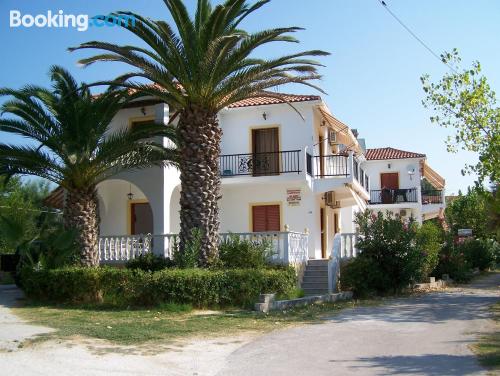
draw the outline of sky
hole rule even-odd
[[[245,22],[242,27],[251,31],[282,26],[299,26],[306,29],[294,35],[300,39],[300,44],[281,43],[259,49],[256,54],[263,57],[273,57],[309,49],[327,50],[331,55],[321,59],[323,79],[319,84],[329,95],[321,95],[335,116],[359,132],[370,148],[387,146],[426,154],[430,165],[446,179],[448,195],[463,190],[474,182],[475,176],[462,176],[460,171],[466,163],[476,163],[477,155],[463,151],[456,154],[447,153],[444,140],[454,132],[431,123],[429,119],[431,113],[422,106],[423,93],[420,81],[421,74],[428,73],[435,82],[447,72],[447,68],[419,44],[388,13],[377,0],[273,0]],[[124,44],[141,44],[130,33],[118,27],[90,28],[86,31],[79,31],[73,28],[11,28],[8,23],[11,9],[34,15],[62,10],[64,14],[86,14],[92,16],[118,10],[129,10],[156,19],[172,20],[162,0],[84,0],[0,0],[0,87],[18,88],[26,84],[49,85],[47,71],[52,64],[59,64],[68,69],[79,81],[90,82],[111,78],[127,70],[125,66],[115,63],[101,63],[83,69],[77,65],[77,60],[89,55],[88,51],[67,52],[67,48],[91,40],[98,40]],[[500,83],[500,52],[498,35],[500,35],[500,1],[480,0],[422,0],[418,1],[396,0],[384,0],[392,11],[437,53],[458,48],[463,59],[463,66],[468,66],[475,60],[479,60],[492,88],[498,90]],[[280,87],[280,92],[314,94],[310,87]],[[27,142],[0,132],[2,142]],[[188,9],[195,9],[196,0],[185,0]]]

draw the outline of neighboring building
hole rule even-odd
[[[367,149],[365,156],[367,160],[366,165],[366,170],[370,178],[371,184],[369,208],[376,211],[391,212],[405,218],[414,217],[418,222],[442,216],[445,206],[445,180],[427,164],[426,155],[424,154],[395,149],[390,147],[385,148]]]

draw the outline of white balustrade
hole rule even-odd
[[[167,234],[157,235],[147,234],[141,235],[103,236],[99,238],[98,249],[101,263],[122,263],[137,257],[151,252],[161,255],[166,258],[171,258],[174,251],[178,245],[178,234]],[[308,258],[308,234],[296,232],[287,231],[285,232],[259,232],[237,233],[220,233],[220,242],[228,240],[231,236],[237,236],[239,239],[261,243],[265,241],[269,243],[271,250],[270,259],[274,262],[294,265],[305,264]]]
[[[329,292],[332,293],[336,291],[338,279],[340,275],[340,264],[341,260],[349,259],[357,256],[356,241],[356,233],[337,233],[334,237],[332,250],[328,264],[328,280]]]

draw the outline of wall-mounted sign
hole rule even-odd
[[[472,236],[472,229],[458,229],[457,234],[458,236],[463,237]]]
[[[287,202],[289,206],[299,206],[301,201],[301,189],[299,188],[296,188],[292,189],[287,189]]]

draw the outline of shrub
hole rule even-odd
[[[190,241],[188,241],[183,250],[179,249],[178,244],[175,240],[174,242],[175,246],[172,254],[174,263],[176,267],[183,268],[194,268],[198,266],[200,256],[202,236],[202,230],[194,227],[191,231],[191,237]]]
[[[425,259],[422,268],[420,276],[422,280],[430,276],[438,264],[439,260],[439,253],[441,249],[443,241],[443,231],[434,222],[428,221],[418,228],[416,235],[416,246],[423,254]]]
[[[401,220],[398,216],[394,216],[388,212],[385,217],[382,213],[374,214],[366,211],[358,214],[355,220],[359,227],[359,235],[357,241],[357,246],[360,252],[357,258],[344,268],[344,275],[341,274],[341,285],[350,286],[356,295],[377,294],[384,294],[390,292],[396,292],[406,287],[411,283],[420,279],[425,260],[425,256],[417,246],[415,241],[417,226],[413,219],[406,223]]]
[[[463,252],[458,247],[454,245],[452,240],[450,237],[442,247],[439,254],[439,262],[433,274],[440,277],[444,274],[448,274],[452,279],[461,282],[467,282],[471,277],[471,266],[468,262]]]
[[[468,264],[473,268],[479,268],[479,270],[485,270],[493,266],[495,259],[494,251],[493,247],[489,245],[486,241],[477,239],[473,240],[469,240],[457,246],[460,252],[463,253]]]
[[[241,239],[236,235],[232,235],[220,244],[219,251],[219,258],[220,266],[227,268],[265,268],[268,264],[268,258],[271,252],[271,248],[269,242],[259,242]]]
[[[197,307],[220,306],[237,306],[244,307],[254,303],[261,293],[289,294],[296,287],[296,276],[293,268],[284,268],[279,270],[263,269],[241,269],[219,270],[197,269],[165,269],[155,272],[143,271],[139,269],[120,269],[107,267],[93,268],[72,267],[63,269],[43,270],[25,268],[20,272],[24,291],[28,297],[46,301],[78,304],[83,303],[104,304],[114,306],[151,306],[169,303],[182,304],[190,304]]]
[[[174,264],[172,260],[164,258],[164,257],[154,254],[150,252],[130,260],[126,264],[126,269],[139,269],[145,271],[158,271],[169,267],[173,267]]]

